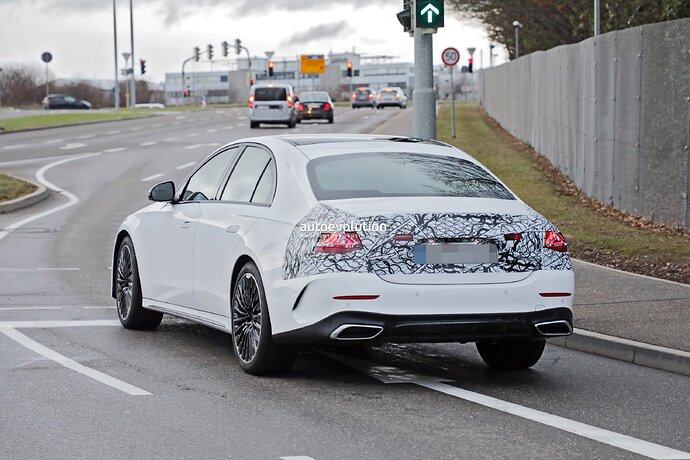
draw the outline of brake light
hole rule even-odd
[[[375,97],[371,94],[369,94],[368,97],[370,100],[374,98]]]
[[[360,238],[356,232],[333,232],[331,233],[322,233],[318,242],[314,248],[314,252],[318,253],[333,254],[342,254],[355,251],[362,249],[362,244]]]
[[[292,108],[293,106],[293,101],[292,96],[288,95],[287,100],[287,106],[288,108]]]
[[[253,108],[254,106],[254,97],[255,96],[251,95],[249,97],[249,108]]]
[[[323,106],[323,110],[328,111],[332,110],[331,109],[331,105],[328,103],[327,103]]]
[[[560,232],[552,231],[546,231],[545,236],[544,246],[545,248],[560,252],[567,252],[567,243],[564,237]]]
[[[356,98],[356,94],[352,94],[351,99],[355,100]]]
[[[303,111],[304,109],[304,108],[302,103],[298,102],[295,106],[296,110],[299,111]]]

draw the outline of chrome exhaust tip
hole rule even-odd
[[[573,329],[570,323],[566,320],[558,320],[554,321],[542,322],[534,324],[536,328],[543,336],[566,336],[572,334]]]
[[[382,326],[355,324],[344,324],[335,329],[329,337],[334,340],[346,341],[361,340],[369,340],[378,336],[383,330]]]

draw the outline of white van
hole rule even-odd
[[[287,84],[282,84],[262,83],[252,86],[249,97],[250,123],[251,128],[258,128],[261,123],[268,124],[286,124],[290,128],[295,127],[296,121],[294,105],[295,101],[295,96],[292,86]]]

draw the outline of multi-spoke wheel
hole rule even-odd
[[[231,300],[232,330],[232,339],[235,353],[243,370],[249,373],[257,375],[288,372],[296,356],[293,349],[280,347],[273,342],[270,320],[261,276],[258,269],[254,263],[249,262],[241,270],[235,280]]]
[[[115,295],[118,314],[121,323],[125,328],[134,329],[154,329],[160,324],[163,314],[144,309],[142,305],[142,295],[137,262],[133,244],[129,237],[125,237],[118,248],[115,270]]]

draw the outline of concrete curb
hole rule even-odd
[[[37,187],[37,190],[27,195],[15,199],[0,203],[0,214],[8,213],[20,209],[39,203],[48,197],[51,191],[41,184],[36,183],[22,178],[16,178],[32,184]],[[7,175],[9,174],[3,173]]]
[[[580,329],[575,329],[571,336],[548,339],[550,344],[598,355],[683,375],[690,376],[690,353],[616,337]]]

